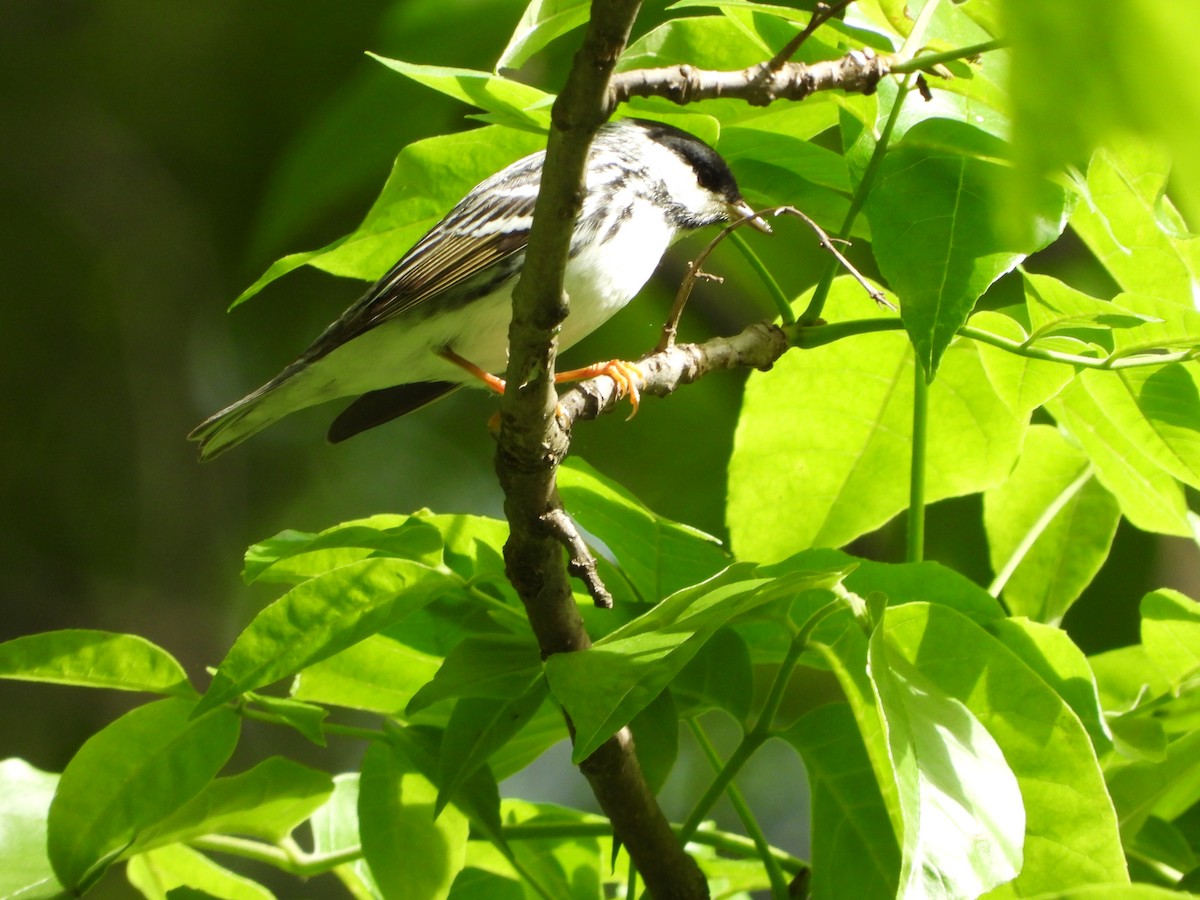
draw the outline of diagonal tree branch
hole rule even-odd
[[[581,209],[583,174],[591,139],[613,110],[608,83],[640,6],[640,0],[593,0],[588,29],[563,91],[554,105],[546,158],[523,273],[514,293],[506,393],[502,401],[496,467],[504,493],[510,536],[505,548],[506,571],[524,604],[543,655],[586,650],[591,644],[574,602],[560,542],[564,533],[554,474],[568,447],[568,434],[556,415],[557,398],[553,382],[557,330],[569,311],[562,286],[572,230]],[[654,898],[707,898],[707,884],[697,864],[684,851],[646,783],[636,756],[631,732],[626,728],[617,733],[581,764],[581,770]]]

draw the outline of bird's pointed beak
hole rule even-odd
[[[759,231],[768,234],[772,234],[772,229],[768,223],[754,212],[752,208],[742,199],[730,204],[730,217],[733,222],[742,219],[749,219],[749,225]]]

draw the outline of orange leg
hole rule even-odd
[[[640,403],[640,385],[646,382],[645,376],[635,363],[619,360],[610,360],[582,368],[556,373],[554,382],[561,383],[583,380],[603,375],[610,377],[616,385],[618,398],[629,396],[632,408],[630,419],[637,413]],[[486,371],[448,348],[443,348],[438,355],[477,378],[497,394],[504,394],[506,385],[505,380]]]
[[[437,353],[440,357],[464,370],[482,381],[490,389],[496,393],[503,395],[505,391],[505,380],[486,371],[448,348],[444,348]]]

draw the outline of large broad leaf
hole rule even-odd
[[[468,820],[457,808],[445,808],[435,820],[436,787],[411,767],[406,758],[387,745],[376,743],[368,749],[363,763],[358,802],[358,814],[363,853],[384,896],[406,897],[415,900],[439,900],[449,895],[451,885],[464,864],[468,833]]]
[[[932,119],[917,124],[886,154],[867,204],[876,261],[893,292],[900,298],[902,317],[923,368],[931,381],[958,328],[965,323],[976,301],[995,280],[1018,264],[1026,256],[1056,239],[1066,224],[1067,195],[1061,188],[1048,182],[1039,186],[1031,200],[1033,225],[1028,235],[1007,234],[994,219],[992,198],[1000,196],[1008,172],[1002,161],[1006,147],[998,139],[962,122]]]
[[[1168,744],[1164,759],[1132,762],[1109,775],[1109,786],[1120,820],[1122,833],[1130,840],[1134,837],[1152,814],[1169,821],[1179,816],[1200,800],[1200,732],[1194,731]]]
[[[380,276],[476,184],[518,158],[544,147],[544,137],[499,126],[491,126],[461,133],[431,138],[408,145],[397,157],[389,179],[363,222],[350,234],[319,250],[292,254],[277,261],[233,302],[235,306],[258,293],[270,282],[305,264],[337,275],[373,280]]]
[[[1149,658],[1178,691],[1200,674],[1200,604],[1174,590],[1161,589],[1145,595],[1141,603],[1141,630],[1142,644]]]
[[[808,590],[832,586],[842,578],[846,569],[794,571],[773,579],[730,580],[724,584],[719,576],[711,583],[679,592],[642,616],[602,638],[585,652],[553,655],[544,663],[554,697],[566,708],[577,730],[573,758],[581,761],[652,702],[715,633],[731,619],[779,598],[794,596]]]
[[[902,333],[863,334],[827,346],[789,352],[767,373],[753,373],[748,382],[729,467],[729,500],[727,516],[733,548],[738,558],[774,561],[808,547],[838,547],[880,526],[908,506],[914,361],[912,350]],[[929,390],[926,502],[980,491],[1005,481],[1016,459],[1029,411],[1013,409],[999,393],[973,342],[958,341],[948,351],[938,379]],[[824,313],[831,321],[876,316],[879,311],[851,278],[835,280]]]
[[[1191,535],[1183,487],[1161,464],[1161,459],[1170,459],[1172,446],[1161,439],[1152,421],[1139,405],[1138,398],[1158,370],[1152,372],[1130,369],[1119,372],[1091,370],[1083,372],[1046,408],[1075,437],[1094,466],[1098,481],[1115,496],[1124,515],[1139,528],[1166,534]],[[1183,377],[1158,374],[1167,396],[1187,400],[1187,385],[1192,383],[1192,372],[1181,366]],[[1187,441],[1187,456],[1190,470],[1193,447]]]
[[[381,63],[419,83],[492,114],[489,121],[516,127],[523,127],[537,131],[546,131],[550,120],[550,106],[553,96],[529,85],[486,72],[438,66],[419,65],[370,54]]]
[[[1035,426],[1028,432],[1020,460],[1008,481],[984,495],[984,520],[992,566],[1011,613],[1056,625],[1100,569],[1107,558],[1121,513],[1116,500],[1097,480],[1088,458],[1057,430],[1047,426]]]
[[[443,562],[443,546],[439,530],[421,516],[378,515],[367,519],[345,522],[316,534],[289,530],[253,545],[246,551],[243,577],[246,582],[264,581],[294,583],[322,574],[332,569],[373,556],[391,556],[413,560],[435,567]]]
[[[913,603],[887,609],[887,646],[943,694],[963,704],[994,740],[1017,781],[1025,809],[1024,866],[1010,888],[999,888],[995,896],[1026,896],[1075,885],[1128,880],[1115,817],[1089,737],[1066,703],[1041,677],[977,624],[944,605]],[[882,738],[871,684],[866,676],[867,639],[858,623],[847,617],[837,622],[833,617],[814,634],[814,646],[824,652],[846,693],[898,833],[903,833],[899,799],[885,743],[882,758],[878,748]]]
[[[1192,307],[1200,280],[1200,242],[1176,221],[1170,200],[1162,195],[1171,172],[1170,159],[1146,145],[1127,140],[1112,148],[1098,150],[1093,157],[1087,174],[1087,195],[1071,215],[1071,225],[1123,290],[1154,295],[1176,304]]]
[[[408,560],[379,557],[349,564],[302,583],[258,614],[235,642],[214,676],[212,685],[197,707],[197,713],[214,708],[243,692],[277,681],[337,652],[403,619],[458,583],[455,576]]]
[[[839,900],[850,897],[896,897],[901,860],[898,844],[854,718],[846,704],[836,703],[821,707],[803,717],[778,736],[795,746],[803,757],[810,784],[812,809],[813,900]]]
[[[655,602],[685,587],[707,578],[724,568],[731,561],[717,539],[695,528],[657,516],[620,485],[606,478],[583,461],[571,457],[559,470],[558,483],[567,511],[589,532],[599,538],[612,553],[622,571],[646,602]]]
[[[128,863],[127,878],[149,900],[171,900],[201,898],[219,898],[223,900],[273,900],[273,894],[265,887],[219,865],[197,851],[183,845],[171,845],[136,857]]]
[[[62,630],[20,637],[0,644],[0,678],[149,692],[185,697],[196,695],[181,665],[166,651],[139,636],[91,630]]]
[[[59,775],[37,770],[21,759],[11,758],[0,762],[0,795],[5,799],[0,806],[0,896],[25,900],[45,900],[60,895],[62,887],[54,873],[47,855],[46,840],[48,810],[59,780]]]
[[[356,772],[335,775],[333,792],[324,805],[315,811],[310,820],[314,853],[325,855],[349,851],[361,846],[358,819],[358,806],[360,775]],[[366,860],[361,858],[349,863],[343,863],[334,870],[338,878],[354,892],[356,897],[377,897],[381,895]]]
[[[227,834],[253,837],[272,842],[282,840],[326,802],[334,788],[330,775],[281,757],[270,757],[242,774],[213,780],[195,797],[162,822],[142,832],[126,854],[131,855],[205,834]]]
[[[507,68],[519,69],[529,58],[556,38],[586,23],[590,12],[590,3],[586,0],[531,0],[496,64],[496,71]]]
[[[113,860],[143,831],[159,823],[201,791],[228,759],[237,741],[240,721],[231,710],[221,709],[193,718],[193,703],[169,698],[131,711],[86,741],[65,769],[48,816],[48,855],[63,885],[81,891],[95,882]]]
[[[927,680],[900,652],[889,645],[886,615],[869,640],[868,665],[883,720],[903,821],[902,863],[899,896],[929,898],[973,898],[1013,879],[1021,868],[1026,818],[1019,785],[996,742],[966,705]]]

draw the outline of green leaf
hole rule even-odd
[[[658,794],[670,775],[678,755],[680,717],[671,690],[662,692],[645,708],[628,723],[633,734],[636,754],[648,787],[653,794]]]
[[[1116,818],[1089,738],[1081,724],[1057,693],[997,640],[953,610],[941,605],[911,604],[887,610],[887,644],[890,664],[899,658],[916,668],[928,683],[965,705],[992,737],[1017,780],[1025,808],[1024,866],[1011,887],[1019,897],[1085,884],[1127,881],[1125,860],[1117,832]]]
[[[486,764],[466,778],[462,786],[451,798],[452,805],[469,819],[473,831],[484,837],[506,854],[508,849],[501,831],[499,789]],[[430,785],[436,785],[443,731],[427,726],[406,726],[390,729],[389,735],[392,739],[394,751],[406,760],[405,771],[417,771]]]
[[[1076,376],[1074,367],[1056,362],[1029,358],[978,340],[976,347],[988,381],[1001,399],[1018,415],[1025,416],[1058,394]],[[995,311],[985,310],[974,313],[969,321],[970,327],[1021,343],[1027,339],[1028,335],[1022,325],[1008,314]],[[1080,345],[1073,338],[1051,337],[1042,339],[1040,347],[1084,354],[1089,348],[1085,345]],[[1057,346],[1065,343],[1070,345],[1065,347]]]
[[[1086,729],[1099,757],[1113,747],[1113,738],[1101,707],[1096,680],[1084,654],[1065,632],[1058,628],[1018,617],[998,619],[988,625],[989,631],[1028,666],[1067,703]]]
[[[1177,480],[1161,465],[1177,447],[1191,452],[1190,442],[1177,444],[1162,440],[1150,418],[1139,408],[1137,395],[1148,391],[1147,402],[1152,401],[1160,383],[1164,396],[1186,401],[1186,391],[1192,383],[1191,372],[1161,375],[1150,385],[1151,374],[1128,368],[1119,372],[1085,370],[1055,399],[1046,408],[1076,439],[1094,465],[1098,481],[1115,496],[1124,515],[1139,528],[1160,533],[1191,536],[1183,490]],[[1152,408],[1168,422],[1173,413],[1157,404]],[[1186,425],[1177,435],[1186,442]]]
[[[1119,817],[1122,835],[1132,840],[1152,813],[1169,821],[1180,815],[1200,799],[1200,732],[1194,731],[1168,744],[1165,760],[1134,761],[1109,775],[1109,789]]]
[[[439,66],[419,65],[368,53],[372,57],[389,68],[421,84],[492,114],[491,121],[512,127],[522,127],[542,132],[548,129],[550,121],[550,105],[555,97],[529,85],[485,72]]]
[[[440,813],[469,777],[488,761],[492,754],[502,747],[533,718],[548,695],[548,688],[544,678],[539,671],[536,679],[523,694],[503,700],[479,697],[463,697],[457,701],[443,735],[438,762],[436,815]]]
[[[1154,321],[1153,317],[1136,313],[1110,301],[1097,299],[1074,289],[1051,276],[1024,273],[1025,296],[1032,330],[1030,337],[1032,341],[1043,336],[1062,332],[1097,331],[1104,333],[1117,329],[1131,328]]]
[[[939,898],[975,897],[1012,880],[1021,869],[1025,820],[1020,788],[997,743],[964,703],[942,692],[888,644],[887,617],[869,639],[868,666],[883,718],[904,823],[900,895]]]
[[[234,307],[254,296],[268,284],[300,266],[310,265],[332,274],[375,281],[476,184],[518,158],[545,147],[545,137],[496,125],[456,134],[438,136],[410,144],[397,157],[388,181],[362,223],[350,234],[318,250],[282,257],[232,303]]]
[[[360,778],[358,773],[345,773],[334,776],[333,791],[324,805],[315,811],[310,820],[314,854],[328,855],[360,847],[358,816],[358,805]],[[359,859],[349,863],[344,863],[333,869],[337,877],[357,892],[355,896],[380,897],[381,894],[365,859]]]
[[[754,691],[754,673],[749,650],[744,639],[729,627],[718,630],[711,638],[679,673],[671,684],[671,692],[679,706],[681,716],[690,717],[710,709],[723,709],[744,725],[748,719]]]
[[[812,900],[838,900],[850,897],[896,897],[901,860],[897,841],[864,746],[847,703],[831,703],[808,713],[779,735],[801,752],[810,781],[812,812],[811,820],[813,877]]]
[[[348,564],[305,582],[260,612],[234,643],[197,708],[197,714],[213,708],[244,692],[269,684],[329,656],[398,621],[456,585],[457,580],[444,572],[404,559],[378,558]]]
[[[57,774],[42,772],[19,758],[10,758],[0,762],[0,794],[5,800],[0,806],[0,896],[25,900],[46,900],[60,895],[62,888],[51,867],[46,848],[47,815],[59,778]]]
[[[1196,677],[1200,668],[1200,608],[1195,601],[1172,589],[1160,589],[1144,596],[1140,607],[1142,644],[1151,661],[1177,690]]]
[[[558,484],[567,512],[586,530],[604,542],[644,601],[654,602],[709,577],[725,567],[730,561],[717,539],[694,528],[657,516],[620,485],[604,477],[585,462],[572,457],[559,469]]]
[[[532,56],[555,39],[586,23],[590,12],[590,4],[585,0],[530,0],[506,46],[496,64],[496,71],[506,68],[518,69]]]
[[[1071,226],[1124,291],[1150,294],[1184,307],[1192,307],[1195,285],[1200,278],[1200,240],[1165,225],[1163,211],[1172,211],[1170,201],[1162,195],[1172,170],[1168,157],[1143,143],[1127,140],[1094,153],[1087,175],[1087,193],[1072,215]]]
[[[246,551],[243,578],[247,583],[259,581],[294,583],[323,574],[333,569],[371,557],[395,557],[413,560],[432,567],[442,564],[442,539],[436,527],[418,516],[380,516],[343,523],[314,535],[295,531],[287,531],[252,546]]]
[[[490,757],[488,767],[497,781],[502,781],[522,771],[553,746],[570,739],[561,708],[549,697],[534,714],[531,720],[511,739]]]
[[[134,635],[79,629],[47,632],[17,638],[0,644],[0,678],[157,693],[183,697],[194,697],[196,693],[190,684],[183,668],[169,653],[143,638]]]
[[[995,592],[1001,587],[1009,609],[1014,614],[1056,625],[1106,561],[1121,514],[1114,496],[1098,483],[1089,460],[1078,447],[1068,442],[1058,430],[1047,426],[1033,426],[1027,435],[1023,452],[1009,480],[984,495],[984,522],[992,567],[996,575]]]
[[[116,857],[146,829],[162,821],[201,791],[228,759],[237,741],[240,721],[231,710],[216,710],[204,716],[194,716],[192,702],[169,698],[132,710],[86,741],[64,771],[48,817],[48,849],[55,873],[66,887],[81,891],[95,882]]]
[[[454,879],[464,865],[469,826],[467,818],[453,806],[442,810],[435,820],[436,787],[414,770],[405,758],[389,746],[377,743],[369,747],[363,762],[358,803],[359,821],[363,852],[383,895],[423,900],[448,897]]]
[[[932,382],[946,349],[984,291],[1029,254],[1053,241],[1066,225],[1067,195],[1060,187],[1044,182],[1030,201],[1034,212],[1034,233],[1022,240],[1001,232],[987,198],[997,197],[1007,184],[1003,142],[978,129],[952,120],[928,120],[916,124],[884,158],[866,208],[874,241],[874,254],[881,271],[900,300],[903,321],[928,379]]]
[[[786,353],[769,373],[752,373],[748,381],[729,466],[727,521],[736,557],[770,562],[807,548],[840,546],[882,525],[908,506],[914,359],[907,341],[895,332],[859,335],[833,345]],[[1026,425],[1028,412],[1014,412],[997,392],[973,342],[958,341],[948,351],[939,377],[930,388],[926,502],[972,493],[1004,482],[1012,469]],[[835,280],[824,313],[830,321],[876,317],[879,311],[851,278]]]
[[[293,682],[292,695],[294,699],[371,711],[388,715],[402,712],[418,690],[433,678],[442,662],[440,657],[415,648],[388,634],[383,633],[372,636],[302,670]]]
[[[531,635],[497,635],[470,636],[449,651],[433,680],[418,691],[409,704],[408,713],[415,713],[440,700],[465,696],[503,700],[519,696],[527,690],[532,680],[540,676],[542,665],[540,652]]]
[[[577,730],[573,759],[580,762],[652,702],[723,624],[770,601],[838,583],[845,570],[815,570],[790,573],[779,578],[734,581],[706,590],[705,584],[677,593],[647,613],[600,639],[586,652],[552,655],[544,664],[553,695],[566,708]]]
[[[295,729],[311,742],[322,747],[326,746],[324,723],[329,713],[324,707],[307,703],[292,699],[246,692],[245,699],[250,703],[277,717],[284,723]]]
[[[278,756],[266,759],[246,772],[212,781],[198,794],[165,819],[141,832],[124,855],[130,856],[173,843],[182,842],[207,834],[243,835],[274,843],[287,836],[327,801],[334,789],[330,775]]]
[[[218,865],[199,852],[183,845],[171,845],[136,857],[128,863],[127,878],[148,900],[172,900],[180,896],[195,896],[195,892],[225,900],[274,900],[274,896],[263,886]],[[180,892],[180,888],[191,889],[187,892]]]

